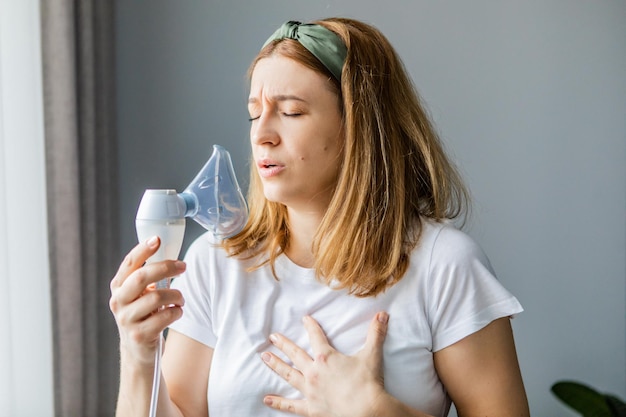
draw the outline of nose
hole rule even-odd
[[[257,119],[252,121],[250,132],[251,142],[255,145],[269,145],[276,146],[280,141],[280,137],[277,130],[275,119],[270,111],[264,111]]]

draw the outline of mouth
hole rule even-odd
[[[267,178],[274,176],[281,172],[285,167],[284,165],[276,161],[268,159],[264,159],[257,162],[257,167],[259,172],[262,177]]]
[[[267,159],[263,159],[265,160],[259,160],[257,164],[258,168],[263,169],[267,169],[279,167],[282,167],[283,165],[275,161]]]

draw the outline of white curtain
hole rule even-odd
[[[0,0],[0,416],[24,417],[28,416],[53,417],[52,362],[52,343],[47,235],[46,230],[46,202],[41,74],[41,54],[38,0]]]

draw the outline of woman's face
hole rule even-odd
[[[263,186],[265,196],[268,200],[282,203],[293,209],[306,210],[326,210],[337,181],[344,138],[344,134],[338,98],[327,78],[291,59],[279,56],[272,56],[258,61],[252,73],[248,107],[251,120],[250,136],[254,161]]]

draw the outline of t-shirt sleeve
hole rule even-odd
[[[428,311],[433,340],[433,351],[440,350],[483,328],[495,319],[516,315],[524,310],[516,298],[497,280],[487,257],[477,243],[466,234],[452,227],[446,226],[441,229],[433,245],[430,264],[429,285],[429,307]]]
[[[213,282],[211,278],[211,271],[207,259],[210,255],[211,249],[211,243],[205,234],[196,239],[189,248],[184,258],[187,265],[186,271],[174,280],[171,287],[180,290],[185,300],[182,317],[171,325],[170,329],[189,337],[210,347],[214,347],[217,340],[213,327],[211,298]]]

